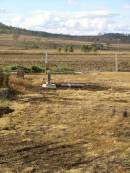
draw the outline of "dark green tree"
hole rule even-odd
[[[65,53],[67,53],[69,51],[68,46],[65,46],[64,49]]]
[[[69,48],[69,52],[74,52],[74,50],[73,46],[70,46]]]

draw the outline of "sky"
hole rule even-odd
[[[53,33],[58,33],[74,35],[94,35],[106,33],[123,33],[127,34],[130,33],[130,0],[18,0],[0,0],[0,22],[9,25],[28,29],[33,30],[43,31]]]

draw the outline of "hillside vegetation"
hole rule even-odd
[[[19,34],[26,35],[37,36],[51,38],[56,38],[72,40],[84,41],[93,42],[97,41],[110,43],[117,43],[117,39],[119,43],[130,43],[130,35],[116,33],[112,33],[104,34],[96,36],[74,36],[70,35],[56,34],[52,34],[47,32],[37,31],[31,31],[26,29],[18,28],[10,26],[8,26],[2,23],[0,23],[0,34]]]

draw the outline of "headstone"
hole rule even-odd
[[[45,58],[45,72],[47,75],[47,82],[41,86],[43,87],[41,88],[51,89],[55,89],[56,87],[56,85],[51,83],[51,75],[50,68],[48,62],[48,54],[46,51]]]
[[[43,84],[42,87],[48,89],[55,89],[56,87],[56,85],[52,83],[51,82],[51,73],[49,69],[47,72],[48,77],[47,75],[47,80],[46,84]]]

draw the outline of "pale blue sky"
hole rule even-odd
[[[91,4],[98,7],[103,6],[112,10],[118,10],[122,9],[122,7],[130,3],[130,0],[95,0],[20,0],[22,1],[14,0],[0,0],[0,6],[9,10],[13,10],[17,12],[22,12],[23,14],[23,10],[30,11],[38,9],[43,10],[60,10],[69,11],[71,10],[78,11],[82,10],[81,6],[77,6],[79,7],[75,8],[75,5],[71,5],[69,4],[74,4],[79,3],[91,5]]]
[[[58,33],[82,35],[98,34],[100,32],[106,33],[107,32],[121,32],[130,33],[130,0],[72,0],[16,0],[0,0],[0,22],[11,25],[25,28],[35,30],[40,30],[54,33]]]

